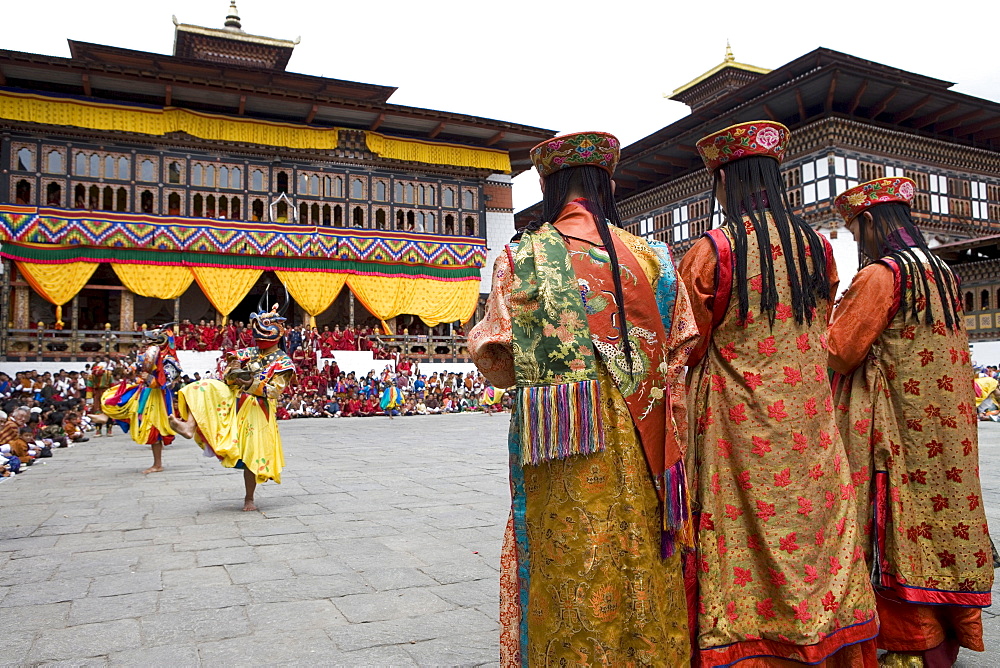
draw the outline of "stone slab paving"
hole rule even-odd
[[[0,485],[0,665],[190,666],[267,665],[421,666],[494,665],[498,656],[498,567],[503,525],[507,518],[506,417],[473,414],[394,419],[302,420],[282,423],[287,463],[283,484],[258,487],[259,513],[241,513],[242,476],[202,457],[192,443],[183,440],[165,451],[166,472],[144,478],[139,472],[149,464],[149,453],[120,434],[57,452],[22,475]],[[1000,538],[1000,424],[981,425],[981,453],[985,502],[995,537]],[[988,654],[963,653],[959,666],[1000,666],[1000,613],[985,612]]]

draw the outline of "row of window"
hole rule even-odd
[[[120,154],[102,154],[77,151],[74,155],[73,176],[117,180],[132,180],[130,157]],[[189,185],[200,187],[227,189],[243,189],[243,172],[240,166],[193,162],[190,167]],[[345,181],[343,176],[332,176],[306,172],[299,174],[296,195],[338,198],[345,198]],[[437,186],[396,181],[394,193],[394,202],[422,205],[436,206]],[[34,151],[28,147],[21,147],[15,151],[15,167],[21,171],[35,171]],[[136,180],[143,182],[157,182],[157,166],[151,158],[140,159]],[[45,155],[45,173],[54,174],[66,173],[61,150],[52,150]],[[349,190],[351,199],[366,199],[367,179],[363,177],[350,177]],[[264,169],[250,169],[249,190],[263,192],[267,190],[266,175]],[[446,186],[441,189],[441,206],[456,209],[459,205],[459,191],[456,187]],[[183,184],[182,163],[178,161],[167,161],[167,184]],[[372,193],[374,201],[388,201],[388,180],[375,179]],[[476,196],[473,190],[461,190],[461,208],[472,211],[476,206]],[[278,171],[276,175],[276,192],[290,194],[288,172]]]
[[[950,179],[942,175],[909,171],[897,166],[873,164],[838,156],[815,159],[784,171],[783,176],[792,206],[798,207],[830,200],[838,194],[862,182],[887,177],[907,177],[913,179],[918,189],[913,206],[915,210],[934,214],[963,216],[981,220],[1000,220],[1000,205],[989,202],[1000,200],[1000,187],[975,180]],[[709,200],[705,199],[689,205],[678,206],[654,216],[646,216],[628,227],[638,235],[673,243],[698,236],[711,227],[721,223],[721,211],[717,208],[709,218]]]
[[[263,199],[255,198],[251,200],[248,220],[257,222],[270,220],[275,222],[322,226],[345,227],[345,214],[349,213],[352,227],[366,228],[366,208],[358,206],[351,209],[339,204],[326,204],[318,202],[301,202],[296,210],[284,199],[275,201],[269,208]],[[478,234],[477,217],[466,216],[460,221],[454,214],[446,214],[439,219],[434,213],[426,211],[396,211],[393,224],[389,224],[389,213],[384,209],[376,209],[371,229],[407,231],[420,233],[474,236]],[[130,210],[128,189],[120,186],[89,184],[76,184],[72,191],[74,208],[81,209],[125,212]],[[190,216],[203,218],[243,220],[241,198],[211,193],[193,193],[190,202]],[[15,203],[23,205],[34,205],[31,182],[21,178],[15,185]],[[47,206],[63,207],[62,184],[50,181],[45,188],[44,200]],[[137,213],[156,214],[156,197],[152,190],[143,190],[139,193]],[[177,216],[184,215],[181,194],[175,192],[166,195],[166,215]]]
[[[995,290],[995,302],[990,299],[994,295],[994,291],[990,289],[982,289],[979,294],[979,298],[978,302],[979,310],[987,310],[1000,309],[1000,288]],[[964,309],[966,313],[970,313],[974,311],[976,306],[975,294],[971,291],[966,291],[964,295]]]

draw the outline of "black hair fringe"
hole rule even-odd
[[[597,230],[609,256],[623,348],[629,373],[633,374],[633,353],[629,336],[620,271],[620,266],[612,232],[608,224],[621,225],[621,220],[613,195],[610,174],[602,168],[591,166],[582,166],[559,170],[545,178],[541,218],[528,224],[523,231],[528,232],[539,229],[544,222],[555,222],[567,201],[570,194],[575,193],[584,199],[583,204],[594,217]]]
[[[893,202],[874,206],[867,210],[873,221],[871,226],[862,215],[858,217],[859,233],[862,239],[867,238],[869,229],[879,257],[871,258],[866,255],[862,243],[858,244],[859,268],[883,258],[890,258],[899,266],[901,287],[900,293],[900,311],[915,322],[920,322],[920,297],[925,297],[924,324],[933,325],[934,315],[929,298],[931,294],[930,282],[934,283],[942,306],[945,325],[949,330],[957,329],[960,323],[960,304],[958,287],[954,275],[944,262],[930,252],[922,234],[912,219],[910,207],[903,203]],[[925,269],[925,263],[915,251],[920,250],[930,268],[928,273]],[[912,282],[912,290],[907,288]]]
[[[749,313],[747,250],[747,232],[743,217],[747,217],[753,225],[760,252],[761,297],[760,308],[762,313],[766,313],[772,326],[775,319],[778,295],[774,271],[774,260],[766,213],[770,212],[779,236],[780,246],[789,278],[794,318],[797,323],[811,322],[819,299],[829,301],[828,272],[826,252],[819,235],[801,218],[791,213],[792,209],[777,161],[767,156],[753,156],[727,164],[723,168],[726,174],[725,189],[727,205],[724,211],[724,220],[734,239],[735,253],[734,282],[737,292],[740,322],[745,322]],[[716,170],[711,211],[716,209],[716,193],[721,181],[721,172]]]

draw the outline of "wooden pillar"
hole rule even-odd
[[[174,312],[173,319],[176,324],[174,328],[177,332],[180,324],[180,297],[174,299]]]
[[[14,289],[14,296],[15,298],[13,319],[14,325],[14,329],[29,329],[29,308],[30,292],[28,286],[19,286]]]
[[[11,291],[10,286],[11,278],[10,274],[11,270],[11,264],[9,260],[3,259],[1,268],[3,273],[2,286],[2,291],[0,291],[0,325],[2,325],[2,330],[0,330],[0,359],[6,359],[8,344],[8,330],[11,322],[10,317],[10,309]]]
[[[131,331],[132,325],[134,321],[134,293],[123,289],[120,294],[121,298],[120,309],[120,320],[119,331]]]
[[[353,292],[349,291],[349,325],[354,328],[355,322],[355,298]]]
[[[79,335],[78,331],[79,327],[79,305],[78,294],[71,299],[71,309],[70,316],[71,320],[70,327],[71,331],[70,348],[70,353],[74,356],[71,358],[75,361],[75,353],[79,352]]]

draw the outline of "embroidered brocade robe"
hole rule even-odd
[[[829,302],[821,300],[811,322],[795,323],[788,274],[780,245],[771,248],[779,301],[772,326],[758,307],[761,285],[759,248],[750,219],[746,217],[750,308],[746,323],[739,322],[731,237],[726,229],[713,230],[686,254],[678,272],[689,287],[703,337],[700,360],[693,359],[689,377],[689,430],[688,473],[693,502],[699,510],[696,556],[689,561],[688,584],[697,587],[697,661],[706,666],[727,665],[752,657],[789,659],[817,664],[839,651],[862,653],[861,644],[876,636],[875,604],[863,557],[849,463],[832,415],[834,408],[827,374],[825,332]],[[832,293],[836,288],[836,269],[826,244]],[[769,215],[770,239],[780,238]]]
[[[968,648],[983,652],[980,607],[989,606],[994,575],[990,543],[979,478],[978,431],[968,339],[961,313],[954,329],[946,328],[939,294],[933,281],[928,295],[923,292],[922,281],[909,281],[907,303],[918,305],[919,320],[900,310],[901,277],[896,261],[888,257],[861,270],[835,311],[830,328],[832,368],[846,374],[835,377],[836,410],[855,476],[859,514],[866,536],[866,554],[873,568],[873,582],[880,591],[879,611],[883,626],[878,646],[899,652],[933,649],[950,633]],[[923,257],[920,269],[932,278],[927,258]],[[926,308],[932,309],[933,325],[925,324]]]
[[[512,508],[501,556],[501,666],[576,664],[635,665],[682,665],[689,660],[690,650],[679,553],[665,559],[661,558],[662,511],[631,413],[604,362],[597,358],[606,449],[535,465],[522,465],[516,419],[512,419],[510,438]],[[508,258],[504,254],[497,260],[485,318],[469,333],[469,351],[480,370],[495,387],[514,385],[510,306],[513,278]],[[678,281],[664,344],[673,415],[669,425],[679,445],[684,440],[674,417],[684,413],[682,370],[697,333],[683,284]],[[614,229],[643,270],[640,279],[654,283],[662,271],[673,272],[645,242]],[[593,219],[577,204],[556,221],[556,229],[566,230],[564,217],[584,214],[593,229]],[[568,249],[582,251],[586,242],[567,238]]]

